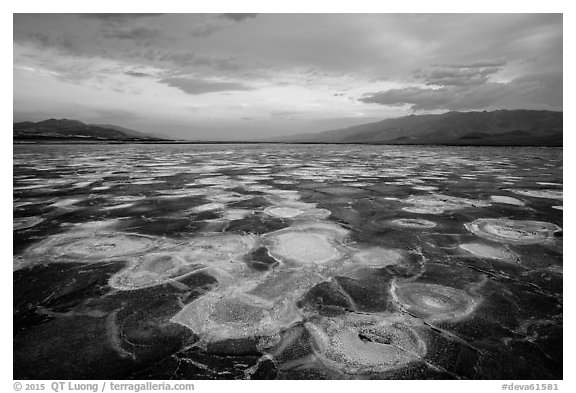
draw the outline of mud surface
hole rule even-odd
[[[15,146],[13,199],[14,379],[563,379],[562,149],[546,148],[505,148],[269,145],[125,146]]]

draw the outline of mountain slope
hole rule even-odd
[[[425,144],[486,145],[551,146],[562,146],[563,119],[562,112],[522,110],[500,110],[491,112],[448,112],[443,114],[421,115],[413,115],[350,127],[341,129],[326,131],[316,134],[309,134],[291,137],[285,141],[291,142],[348,143]]]
[[[120,131],[126,134],[126,135],[138,138],[151,138],[170,139],[170,137],[160,133],[155,132],[153,133],[146,133],[123,127],[115,125],[105,124],[90,124],[93,126],[111,129],[115,130]]]
[[[116,126],[108,125],[98,125],[86,124],[78,120],[62,119],[48,119],[48,120],[37,122],[22,122],[13,124],[13,140],[77,140],[100,141],[157,141],[162,139],[154,136]]]

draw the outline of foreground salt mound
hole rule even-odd
[[[25,251],[24,258],[40,258],[45,261],[72,262],[82,262],[87,263],[104,261],[127,257],[151,251],[160,244],[158,239],[153,237],[143,235],[126,233],[117,233],[70,232],[61,234],[54,235],[32,246]]]
[[[348,254],[346,258],[332,270],[332,274],[339,275],[343,275],[350,278],[361,277],[367,274],[366,269],[377,269],[384,268],[388,266],[400,266],[404,268],[410,268],[414,267],[415,257],[412,253],[406,250],[385,248],[381,247],[371,247],[363,249],[348,249]]]
[[[438,225],[434,222],[422,219],[397,219],[391,221],[392,224],[397,226],[409,228],[415,228],[424,229],[437,227],[435,226]]]
[[[232,290],[221,292],[210,292],[188,304],[170,320],[187,327],[200,337],[201,344],[206,344],[228,340],[248,339],[268,337],[277,335],[283,328],[299,321],[301,317],[295,305],[291,302],[271,302],[261,298]]]
[[[375,315],[347,314],[337,318],[320,318],[312,322],[306,323],[306,328],[310,333],[313,340],[313,349],[320,362],[331,369],[335,369],[347,374],[358,374],[381,373],[397,370],[422,359],[426,353],[426,346],[424,341],[412,327],[401,322],[399,317],[389,317],[385,318]]]
[[[470,315],[475,309],[481,300],[470,295],[465,291],[450,287],[435,284],[414,282],[402,283],[395,282],[392,288],[391,293],[396,302],[405,310],[417,316],[425,319],[429,321],[458,321]]]
[[[551,242],[554,238],[554,233],[563,230],[558,226],[551,223],[538,221],[518,220],[502,219],[482,218],[466,224],[465,227],[474,234],[489,240],[506,243],[523,244],[533,244]]]
[[[550,199],[563,200],[563,192],[559,190],[550,190],[546,189],[540,190],[535,190],[513,189],[508,190],[520,195],[537,198]]]
[[[188,304],[170,320],[187,327],[200,337],[201,345],[229,340],[250,339],[255,339],[262,345],[279,339],[278,333],[298,322],[302,322],[302,315],[296,304],[298,299],[311,288],[327,278],[314,272],[303,269],[296,270],[279,270],[262,280],[254,282],[250,280],[240,281],[231,286],[208,293]]]
[[[412,196],[403,201],[413,206],[411,206],[402,208],[402,210],[413,213],[424,214],[441,214],[447,211],[455,210],[473,207],[485,207],[490,206],[489,202],[478,200],[450,196],[439,194],[433,194],[431,195],[422,195]]]
[[[206,266],[202,264],[203,260],[195,260],[189,255],[183,253],[179,254],[162,252],[148,254],[140,257],[127,268],[116,274],[110,278],[109,284],[112,288],[123,290],[135,290],[160,285],[183,277],[205,267]]]
[[[350,264],[357,266],[373,268],[379,268],[400,263],[405,257],[405,252],[400,250],[390,249],[379,247],[372,247],[353,253],[350,259]]]
[[[133,290],[160,285],[186,276],[200,269],[207,268],[223,281],[222,277],[227,277],[231,280],[246,267],[241,258],[254,248],[257,240],[255,236],[232,235],[211,235],[194,238],[184,245],[172,247],[162,251],[139,256],[131,260],[129,266],[111,277],[109,281],[109,286],[122,290]]]
[[[289,270],[279,270],[275,272],[262,281],[258,283],[248,290],[247,293],[270,301],[286,300],[290,299],[296,302],[299,298],[316,285],[321,282],[327,280],[325,277],[313,271],[310,271],[304,268],[298,267],[297,269]]]
[[[458,246],[462,249],[480,258],[499,260],[511,263],[520,263],[520,257],[515,253],[507,248],[501,247],[497,247],[485,244],[477,243],[465,243]]]
[[[403,255],[400,251],[378,247],[375,247],[360,251],[355,254],[353,258],[357,260],[362,264],[366,266],[384,266],[391,265],[395,264],[403,258]]]
[[[338,245],[349,232],[343,228],[332,224],[320,222],[312,222],[293,226],[289,228],[268,234],[264,239],[269,243],[267,247],[271,256],[281,262],[290,264],[313,265],[325,265],[335,261],[343,257]]]
[[[271,238],[273,242],[269,248],[269,252],[271,256],[280,261],[286,263],[294,263],[307,265],[310,264],[322,265],[337,260],[341,255],[333,243],[327,238],[319,234],[309,233],[304,233],[293,231],[286,231]]]
[[[258,240],[256,236],[250,235],[225,234],[221,235],[214,235],[200,236],[193,238],[188,241],[187,245],[193,252],[208,255],[213,255],[216,259],[220,256],[225,256],[230,258],[239,255],[244,254],[252,250],[255,246]]]

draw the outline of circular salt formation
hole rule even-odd
[[[418,228],[423,229],[436,227],[434,226],[438,225],[434,222],[422,219],[397,219],[390,222],[393,224],[402,227],[414,228]]]
[[[365,267],[380,267],[397,264],[399,262],[405,257],[400,251],[396,250],[388,249],[378,247],[374,247],[368,249],[357,252],[351,258],[357,263]]]
[[[485,207],[490,206],[490,203],[483,201],[470,199],[437,194],[425,195],[412,196],[403,202],[413,205],[411,206],[402,208],[402,210],[419,214],[441,214],[447,211],[455,210],[473,207]]]
[[[389,318],[354,314],[335,319],[323,318],[318,322],[305,324],[313,339],[313,348],[319,360],[328,367],[349,374],[362,374],[387,372],[397,370],[422,359],[426,353],[426,346],[424,342],[415,330],[394,318]]]
[[[271,241],[269,248],[269,254],[274,258],[283,262],[289,262],[306,265],[310,264],[321,265],[337,260],[340,256],[338,249],[332,243],[328,237],[322,234],[293,231],[285,231],[282,233],[277,233],[270,237]]]
[[[510,191],[515,193],[521,195],[538,198],[550,199],[563,200],[563,192],[558,190],[530,190],[514,189],[510,189]]]
[[[317,221],[315,222],[308,222],[299,224],[291,227],[292,230],[300,231],[303,232],[316,233],[336,241],[341,241],[348,235],[349,231],[346,229],[340,226],[326,222]]]
[[[187,327],[200,337],[206,343],[215,342],[232,339],[243,339],[275,335],[283,328],[300,319],[295,307],[284,303],[272,303],[256,297],[241,293],[235,293],[231,292],[223,293],[210,292],[187,305],[170,320]]]
[[[561,231],[561,228],[554,224],[545,222],[537,221],[498,219],[478,219],[470,223],[465,224],[466,228],[477,235],[486,239],[499,242],[521,244],[534,244],[546,242],[553,240],[555,232]]]
[[[209,211],[217,210],[221,210],[225,208],[226,206],[225,204],[217,202],[211,202],[211,203],[200,205],[189,210],[192,212],[197,213],[201,213]]]
[[[474,243],[466,243],[459,246],[459,247],[480,258],[493,259],[499,260],[512,263],[520,263],[520,257],[509,249],[501,247],[496,247],[484,244]]]
[[[241,209],[228,209],[223,211],[222,216],[223,219],[232,221],[237,220],[241,220],[247,217],[248,216],[253,214],[253,210]]]
[[[504,196],[491,196],[490,198],[493,202],[506,204],[518,206],[525,206],[525,204],[521,201],[515,198]]]
[[[298,216],[304,213],[303,211],[298,209],[287,207],[270,207],[266,209],[263,212],[273,217],[282,218],[293,218]]]
[[[134,234],[102,233],[79,232],[54,235],[41,242],[34,245],[27,249],[25,253],[25,257],[39,257],[53,259],[58,261],[79,262],[95,262],[130,256],[143,253],[152,250],[156,245],[156,239],[147,236]]]
[[[226,234],[224,235],[211,235],[192,238],[187,245],[189,253],[196,255],[202,254],[211,256],[215,258],[225,257],[229,257],[246,253],[253,249],[257,242],[257,236],[245,235]]]
[[[471,296],[465,291],[458,289],[435,284],[421,283],[407,283],[401,284],[395,283],[392,288],[392,294],[394,298],[404,309],[417,316],[430,321],[434,321],[459,320],[471,314],[479,303],[479,300]]]
[[[434,186],[413,186],[412,189],[422,191],[433,191],[438,190],[438,187]]]
[[[165,252],[146,254],[140,257],[127,268],[117,273],[109,279],[109,285],[114,288],[122,290],[133,290],[160,285],[165,283],[185,276],[205,267],[201,262],[200,258],[184,254],[172,254]]]
[[[207,195],[206,198],[208,200],[215,203],[223,203],[238,202],[244,200],[250,199],[251,196],[244,195],[234,192],[229,192],[227,193],[225,192],[223,193]]]
[[[13,221],[13,230],[18,230],[27,229],[33,227],[37,225],[43,221],[43,219],[39,217],[25,217],[23,218],[14,218]]]
[[[299,220],[321,220],[326,218],[330,216],[332,214],[329,210],[321,208],[310,208],[312,209],[305,210],[303,214],[299,216],[298,217]]]
[[[184,274],[188,274],[191,270],[195,271],[201,267],[195,267],[192,265],[201,265],[206,267],[206,272],[215,277],[221,285],[229,284],[243,279],[247,268],[246,264],[241,259],[256,247],[258,240],[257,236],[228,234],[224,235],[218,234],[198,237],[190,239],[187,244],[173,247],[165,252],[176,258],[176,262],[183,260],[185,265],[183,268]],[[160,281],[156,280],[158,277],[152,276],[153,285],[157,285],[162,282],[166,279],[160,276]],[[130,274],[136,271],[141,272],[139,265],[136,261],[134,264],[135,268],[130,270]],[[145,272],[141,273],[145,276],[149,274]],[[169,276],[168,280],[173,279]]]

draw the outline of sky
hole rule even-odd
[[[505,109],[533,109],[562,110],[562,48],[562,14],[354,14],[13,14],[13,101],[14,121],[38,121],[50,118],[69,118],[97,124],[113,124],[146,132],[160,133],[170,137],[194,140],[247,140],[323,131],[412,114]]]

